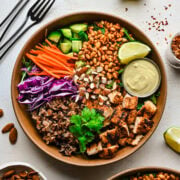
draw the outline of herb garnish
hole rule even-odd
[[[32,65],[33,65],[32,61],[27,60],[23,57],[22,61],[23,65],[28,69],[26,70],[28,71],[22,71],[22,75],[21,82],[23,82],[27,74],[28,73],[26,72],[31,70],[32,69]]]
[[[87,33],[83,32],[85,31],[80,31],[78,34],[81,40],[84,41],[88,41],[88,37]]]
[[[113,80],[111,83],[106,85],[106,88],[111,89],[112,89],[114,82]]]
[[[90,110],[87,107],[82,110],[81,115],[75,115],[71,116],[70,120],[72,124],[69,128],[70,132],[74,134],[75,137],[79,140],[80,152],[83,153],[86,151],[86,145],[91,142],[92,142],[95,137],[94,133],[100,133],[100,130],[103,126],[104,117],[97,113],[95,109]]]
[[[128,30],[127,30],[124,28],[123,27],[123,31],[128,40],[133,42],[135,40],[129,35]]]
[[[121,69],[118,71],[119,75],[123,73],[124,71],[124,69]]]
[[[104,27],[102,28],[99,27],[95,24],[91,25],[93,26],[95,31],[101,30],[102,34],[105,34],[105,28]]]

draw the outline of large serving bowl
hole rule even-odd
[[[156,128],[161,118],[164,108],[166,100],[167,87],[167,83],[165,71],[163,63],[161,58],[156,48],[146,35],[142,32],[136,27],[134,25],[123,19],[118,17],[102,13],[90,12],[83,12],[81,13],[76,13],[61,17],[52,21],[43,27],[39,30],[28,40],[23,48],[20,53],[15,64],[13,73],[12,78],[11,90],[12,96],[12,100],[15,113],[20,124],[27,135],[32,141],[35,144],[42,150],[48,154],[56,159],[70,164],[82,166],[95,166],[108,164],[117,161],[126,157],[134,152],[142,146],[149,138],[152,134]],[[154,125],[152,128],[145,136],[137,146],[133,147],[126,147],[118,151],[115,157],[111,159],[86,159],[81,156],[76,156],[68,157],[64,156],[58,152],[58,148],[51,146],[45,144],[38,133],[33,123],[29,113],[27,111],[27,107],[23,105],[18,103],[17,99],[18,95],[17,84],[20,82],[21,76],[20,70],[22,65],[22,59],[26,52],[27,52],[32,48],[38,43],[44,40],[45,36],[48,32],[61,27],[74,23],[81,22],[86,22],[97,21],[99,20],[107,20],[113,22],[119,23],[130,31],[139,41],[143,42],[151,47],[152,51],[149,57],[155,61],[159,67],[161,72],[162,80],[160,90],[161,90],[161,94],[158,100],[157,105],[158,110],[153,119]]]
[[[146,174],[147,172],[147,174],[152,173],[165,172],[171,174],[171,173],[177,176],[180,176],[180,171],[175,170],[167,168],[161,167],[144,167],[140,168],[136,168],[123,171],[107,179],[110,180],[122,180],[126,177],[132,176],[137,174],[138,173]]]

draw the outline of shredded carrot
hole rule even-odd
[[[53,77],[58,78],[59,80],[60,77],[59,76],[55,74],[50,71],[45,67],[38,62],[37,61],[36,57],[37,59],[37,57],[30,54],[26,53],[26,56],[30,59],[40,68],[49,74]]]
[[[50,46],[45,46],[41,44],[34,46],[37,48],[35,49],[31,49],[30,52],[25,55],[34,62],[37,66],[43,70],[42,72],[33,73],[29,73],[29,74],[34,75],[50,75],[53,77],[58,78],[63,77],[67,75],[72,75],[73,73],[74,64],[71,62],[73,61],[69,62],[69,60],[77,60],[77,58],[75,57],[71,57],[64,54],[54,45],[49,41],[46,38],[45,42]]]

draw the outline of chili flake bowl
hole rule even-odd
[[[161,58],[156,48],[146,35],[142,32],[135,26],[131,23],[119,17],[103,13],[93,12],[79,12],[81,13],[76,13],[64,16],[56,19],[44,26],[40,29],[26,42],[17,59],[14,68],[12,76],[11,89],[12,101],[15,113],[18,120],[21,126],[26,134],[32,141],[35,145],[43,151],[52,157],[58,160],[66,163],[75,165],[80,166],[98,166],[107,164],[115,162],[124,158],[135,152],[137,150],[148,140],[155,130],[160,120],[165,107],[167,90],[167,84],[166,75],[163,63]],[[57,28],[62,28],[60,27],[66,26],[72,23],[97,21],[100,20],[105,20],[113,22],[119,23],[133,33],[137,39],[143,42],[149,46],[153,50],[149,56],[149,57],[155,61],[159,68],[161,72],[161,88],[160,86],[161,94],[158,99],[157,106],[158,110],[153,118],[154,124],[150,131],[147,133],[137,146],[133,147],[127,147],[120,149],[114,157],[110,159],[87,159],[80,155],[73,156],[69,157],[63,155],[59,153],[58,148],[45,144],[41,137],[38,133],[31,118],[29,113],[28,113],[25,105],[19,104],[17,100],[18,94],[17,84],[20,82],[21,76],[20,70],[22,65],[21,61],[26,52],[27,52],[32,48],[38,43],[43,41],[47,33]]]
[[[175,34],[172,38],[169,44],[166,52],[167,58],[168,61],[170,66],[176,69],[180,69],[180,59],[177,58],[173,52],[172,49],[171,44],[172,46],[172,42],[175,37],[180,35],[180,32],[179,32]]]

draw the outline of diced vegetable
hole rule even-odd
[[[71,43],[67,42],[69,43],[67,43],[63,42],[65,43],[60,43],[60,45],[59,45],[62,52],[66,54],[70,52],[72,47]]]
[[[75,66],[76,64],[76,68],[81,68],[79,67],[85,66],[85,62],[83,61],[76,61]]]
[[[74,40],[73,42],[72,40],[72,51],[78,53],[82,47],[82,41],[78,40]]]
[[[71,25],[70,28],[72,31],[72,32],[77,33],[79,33],[81,31],[87,31],[88,25],[86,24],[73,24],[75,25]]]
[[[77,33],[73,33],[73,38],[80,39],[79,35]]]
[[[64,38],[63,43],[68,43],[72,44],[71,40]]]
[[[61,37],[61,33],[57,31],[52,31],[48,36],[47,38],[52,41],[56,43],[58,43]]]
[[[71,52],[65,55],[68,55],[66,56],[73,57],[73,52]]]
[[[60,29],[64,37],[68,38],[68,39],[72,38],[72,34],[71,29],[65,28],[61,29]]]

